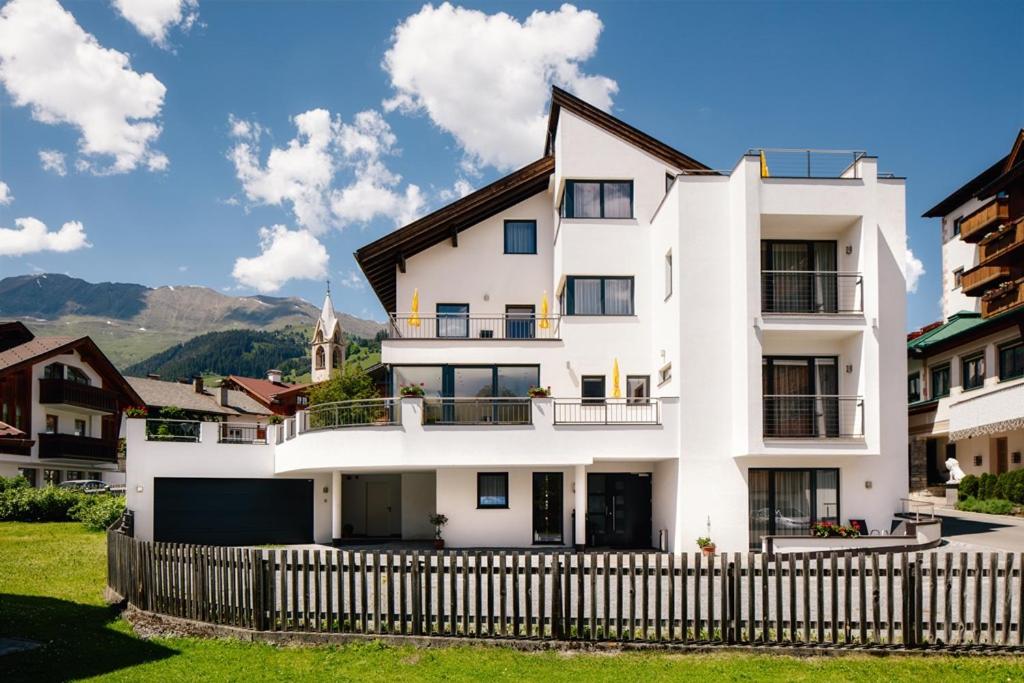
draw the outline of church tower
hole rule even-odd
[[[311,345],[311,366],[312,382],[317,383],[330,379],[336,369],[340,372],[344,370],[345,352],[344,339],[340,323],[335,312],[328,283],[327,291],[320,316],[316,324]]]

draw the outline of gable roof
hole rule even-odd
[[[230,374],[226,379],[233,382],[258,399],[268,404],[279,398],[290,394],[303,392],[309,388],[310,384],[298,384],[276,383],[266,379],[243,377]]]
[[[961,311],[953,315],[943,324],[930,329],[908,341],[907,346],[909,354],[916,357],[923,357],[971,342],[998,331],[1016,325],[1024,325],[1024,309],[1014,309],[989,318],[982,318],[979,312]]]
[[[396,267],[404,271],[404,259],[455,236],[460,232],[546,189],[554,169],[554,157],[546,156],[506,176],[363,247],[354,252],[357,262],[387,312],[396,312]]]
[[[545,155],[554,155],[554,145],[559,116],[562,109],[570,111],[581,118],[651,155],[680,170],[710,170],[707,166],[679,151],[560,88],[553,86],[551,105],[548,120],[547,139],[545,145]]]
[[[227,405],[221,405],[213,392],[204,389],[202,393],[196,392],[193,384],[148,378],[129,377],[127,380],[142,398],[141,402],[148,406],[159,407],[174,406],[187,411],[229,416],[250,414],[255,415],[269,415],[268,410],[242,391],[228,390]]]
[[[922,215],[929,218],[943,217],[970,199],[977,198],[981,199],[992,195],[1004,188],[1010,181],[1024,174],[1024,129],[1020,129],[1016,137],[1010,153],[997,161],[981,173],[966,183]]]

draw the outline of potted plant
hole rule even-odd
[[[442,536],[442,527],[448,522],[448,518],[443,514],[433,513],[429,515],[430,522],[435,528],[434,548],[437,550],[442,550],[445,546],[445,542]]]
[[[705,556],[713,556],[716,551],[716,546],[710,537],[705,536],[697,538],[697,545]]]
[[[531,386],[527,391],[528,395],[532,398],[546,398],[551,396],[551,392],[550,387]]]
[[[133,418],[144,418],[148,417],[148,410],[146,406],[132,406],[125,409],[125,413],[126,417]]]
[[[283,423],[284,419],[281,415],[274,414],[269,416],[266,422],[271,425],[279,425]]]
[[[425,394],[424,383],[417,384],[400,385],[399,392],[401,397],[406,398],[422,398]]]

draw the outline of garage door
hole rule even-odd
[[[303,543],[313,542],[313,480],[296,479],[157,478],[154,483],[154,537],[156,541],[220,545],[240,545]]]

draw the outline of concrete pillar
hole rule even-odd
[[[575,522],[575,544],[577,549],[582,549],[585,544],[587,499],[587,482],[586,469],[584,465],[575,465],[574,490]]]
[[[332,540],[342,538],[342,476],[340,471],[332,471]]]

